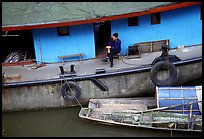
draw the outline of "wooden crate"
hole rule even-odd
[[[152,52],[161,51],[161,46],[163,45],[167,45],[169,48],[169,40],[168,39],[166,40],[159,40],[155,41],[145,42],[138,43],[135,45],[138,45],[140,52],[141,53],[147,53]]]

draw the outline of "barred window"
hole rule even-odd
[[[152,26],[154,24],[160,24],[160,12],[158,13],[151,14],[151,22]]]
[[[58,36],[69,36],[70,34],[69,30],[69,26],[65,26],[67,27],[59,27],[57,28],[58,34]]]

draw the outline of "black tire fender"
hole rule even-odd
[[[77,100],[81,95],[81,89],[79,85],[74,82],[65,82],[61,87],[61,94],[63,98],[67,101],[76,102],[76,98]],[[69,93],[66,92],[69,91]]]
[[[176,84],[178,80],[177,79],[177,71],[175,66],[171,63],[167,61],[160,61],[154,65],[151,69],[150,73],[150,77],[153,83],[158,86],[176,85]],[[157,76],[158,71],[161,70],[164,69],[169,70],[169,78],[168,78],[165,80],[159,80]]]

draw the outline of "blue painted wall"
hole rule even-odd
[[[83,59],[94,58],[95,58],[95,48],[94,37],[93,24],[85,24],[87,25],[70,26],[69,28],[70,32],[70,36],[58,36],[57,29],[58,28],[53,28],[37,29],[33,30],[33,36],[35,51],[36,57],[36,61],[41,62],[61,62],[61,60],[57,57],[60,55],[66,55],[76,53],[82,53],[83,51],[84,55]],[[70,58],[65,61],[75,60],[79,60],[78,56],[75,58]],[[42,61],[41,59],[40,50],[42,50]]]
[[[170,39],[170,48],[175,48],[179,45],[190,46],[188,45],[201,44],[202,42],[202,20],[200,20],[200,5],[192,6],[169,11],[163,12],[161,14],[161,24],[157,24],[151,25],[150,15],[139,16],[139,25],[137,26],[128,27],[128,19],[115,20],[111,21],[111,29],[112,35],[115,31],[119,33],[119,37],[123,43],[121,44],[122,48],[121,53],[126,55],[128,46],[136,43],[157,40]],[[42,49],[42,62],[62,62],[56,56],[83,52],[85,55],[83,59],[95,58],[95,50],[94,33],[93,24],[88,24],[84,25],[71,26],[69,27],[70,31],[70,36],[57,36],[57,28],[37,29],[33,31],[33,37],[35,49],[36,57],[36,61],[41,61],[40,48]],[[80,58],[76,58],[72,59],[67,59],[67,61],[72,60],[77,60]]]
[[[112,33],[117,32],[119,33],[119,38],[121,39],[122,45],[122,54],[126,54],[128,46],[133,44],[136,43],[149,41],[158,40],[169,39],[170,41],[170,48],[175,48],[179,45],[190,46],[188,45],[201,44],[202,42],[202,20],[200,20],[200,5],[194,5],[196,6],[192,6],[184,8],[163,12],[161,12],[161,24],[157,24],[151,25],[151,19],[150,15],[139,16],[138,19],[138,26],[129,26],[128,28],[128,21],[127,19],[115,20],[111,22],[111,31]]]

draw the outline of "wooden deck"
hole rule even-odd
[[[103,58],[101,58],[85,60],[81,63],[78,61],[65,62],[63,66],[65,71],[69,71],[70,69],[70,65],[75,65],[75,70],[77,75],[80,75],[95,74],[97,68],[98,69],[105,69],[105,70],[110,72],[115,70],[117,71],[123,69],[138,67],[145,65],[151,64],[152,61],[161,54],[161,50],[157,52],[146,53],[142,53],[140,58],[133,58],[129,59],[124,56],[121,59],[115,58],[113,63],[114,63],[112,68],[110,68],[110,64],[108,59],[108,62],[102,62]],[[20,81],[31,81],[36,80],[51,79],[58,78],[60,73],[60,69],[58,68],[63,64],[61,63],[51,63],[53,64],[48,63],[44,66],[36,69],[32,69],[33,65],[35,68],[36,64],[36,63],[33,64],[21,66],[23,65],[11,66],[4,66],[2,67],[2,71],[5,75],[16,74],[20,74],[21,78],[20,77]],[[202,45],[197,45],[199,46],[185,47],[187,48],[177,49],[171,49],[168,54],[173,54],[179,57],[181,60],[194,58],[197,57],[202,57]],[[14,82],[16,81],[9,80],[4,81],[7,82]]]

